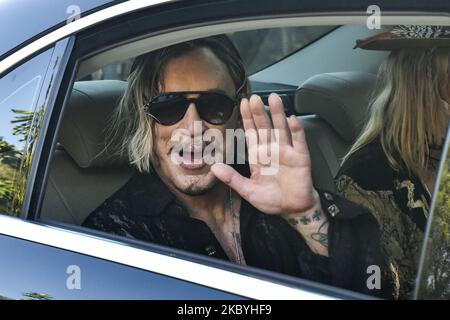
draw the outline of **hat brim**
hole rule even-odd
[[[450,47],[450,38],[442,39],[406,39],[380,39],[369,42],[357,47],[366,50],[372,50],[389,51],[401,49],[423,48],[436,47]]]

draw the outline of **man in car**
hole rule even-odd
[[[303,127],[296,117],[286,118],[281,99],[274,93],[269,98],[270,118],[259,96],[253,95],[248,100],[249,85],[244,67],[237,51],[226,36],[215,36],[182,43],[140,56],[135,61],[128,80],[128,87],[111,122],[109,145],[118,155],[127,156],[130,162],[137,170],[133,177],[119,190],[87,217],[83,226],[235,262],[242,265],[254,266],[366,293],[391,298],[395,295],[395,286],[379,244],[379,232],[376,221],[365,209],[330,193],[319,191],[314,187],[311,175],[311,163]],[[207,162],[206,152],[213,145],[212,159],[225,158],[233,141],[225,132],[244,127],[248,151],[233,157],[235,163]],[[211,135],[225,137],[222,141],[212,142]],[[237,163],[239,157],[248,160],[242,164]]]

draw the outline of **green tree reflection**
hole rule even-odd
[[[39,127],[39,123],[43,115],[44,107],[43,105],[37,112],[25,110],[15,109],[11,110],[15,117],[11,121],[14,126],[11,133],[18,138],[18,144],[14,145],[7,142],[4,137],[0,137],[0,212],[14,215],[18,215],[24,196],[23,192],[27,179],[28,172],[31,165],[31,159],[30,155],[34,146],[35,139],[37,135]]]
[[[53,297],[48,294],[41,293],[35,292],[25,292],[27,293],[22,293],[22,296],[25,298],[20,300],[53,300]],[[2,295],[0,295],[0,300],[15,300],[15,299]]]
[[[441,178],[438,191],[436,205],[431,222],[430,237],[427,244],[426,250],[426,256],[424,262],[424,267],[420,285],[419,298],[424,299],[450,299],[450,152],[448,152]]]
[[[0,136],[0,212],[9,212],[11,204],[13,200],[14,194],[14,183],[15,175],[17,171],[20,161],[20,152],[16,150],[14,146],[8,143]]]
[[[22,296],[25,296],[23,297],[28,298],[24,300],[51,300],[54,298],[48,294],[39,293],[35,292],[26,292],[28,293],[23,293]]]

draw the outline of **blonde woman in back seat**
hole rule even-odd
[[[389,259],[399,287],[399,298],[410,298],[414,287],[421,247],[442,148],[449,120],[450,84],[450,28],[421,26],[397,26],[391,31],[363,40],[357,41],[357,47],[373,50],[392,50],[390,54],[380,67],[375,92],[370,107],[370,115],[364,129],[344,159],[343,164],[335,180],[338,192],[345,197],[369,209],[378,221],[382,231],[382,241],[386,255]]]

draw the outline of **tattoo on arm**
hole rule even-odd
[[[317,232],[311,234],[311,238],[319,243],[323,246],[327,248],[328,248],[328,230],[326,227],[326,225],[330,222],[327,220],[318,228]]]
[[[231,260],[239,264],[245,265],[246,264],[245,259],[243,255],[242,249],[242,245],[241,236],[239,232],[232,231],[231,234],[233,238],[233,240],[236,246],[235,248],[230,248],[229,252],[229,256]]]
[[[303,226],[308,226],[313,227],[312,224],[315,223],[319,223],[323,221],[318,228],[311,233],[307,232],[302,232],[304,237],[308,237],[317,243],[325,248],[328,248],[328,230],[327,226],[329,222],[325,217],[321,209],[317,209],[310,217],[290,218],[288,220],[289,224],[295,228],[300,228]]]
[[[239,232],[231,232],[231,234],[233,238],[240,247],[242,243],[241,240],[241,236]]]
[[[300,224],[304,225],[308,225],[312,223],[313,221],[317,221],[315,222],[322,220],[323,216],[322,211],[320,210],[316,210],[312,216],[312,218],[308,217],[294,218],[289,218],[288,221],[292,226],[296,226]]]
[[[318,221],[322,220],[322,211],[320,210],[316,210],[313,216],[312,217],[313,221]]]

